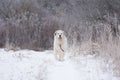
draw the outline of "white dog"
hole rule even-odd
[[[65,60],[64,59],[65,52],[67,48],[67,39],[65,35],[64,31],[60,30],[56,30],[58,31],[55,31],[54,36],[54,53],[57,59],[61,61]]]

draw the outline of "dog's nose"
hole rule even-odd
[[[59,38],[61,38],[61,35],[59,35]]]

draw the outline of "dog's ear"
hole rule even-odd
[[[66,37],[66,32],[63,31],[63,33]]]
[[[56,36],[56,32],[55,31],[54,36]]]

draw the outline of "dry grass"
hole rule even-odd
[[[113,43],[107,43],[103,45],[102,44],[101,52],[102,50],[101,56],[107,58],[108,60],[112,60],[112,62],[111,67],[112,67],[114,72],[113,73],[115,76],[120,77],[120,44],[119,46],[120,43],[117,44]]]
[[[76,45],[72,46],[71,51],[73,51],[72,54],[73,52],[72,56],[77,56],[82,54],[83,55],[97,55],[95,56],[100,57],[106,60],[107,62],[107,64],[109,64],[111,60],[112,62],[109,66],[111,67],[113,71],[113,75],[119,77],[120,77],[120,45],[119,41],[117,44],[114,42],[108,42],[110,41],[106,42],[99,44],[101,43],[94,43],[91,41],[85,41],[87,42],[83,42],[79,45],[75,46]],[[85,54],[84,52],[85,50]]]

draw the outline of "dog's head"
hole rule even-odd
[[[66,36],[65,35],[64,31],[60,30],[56,30],[58,31],[55,31],[54,36],[56,39],[62,39]]]

